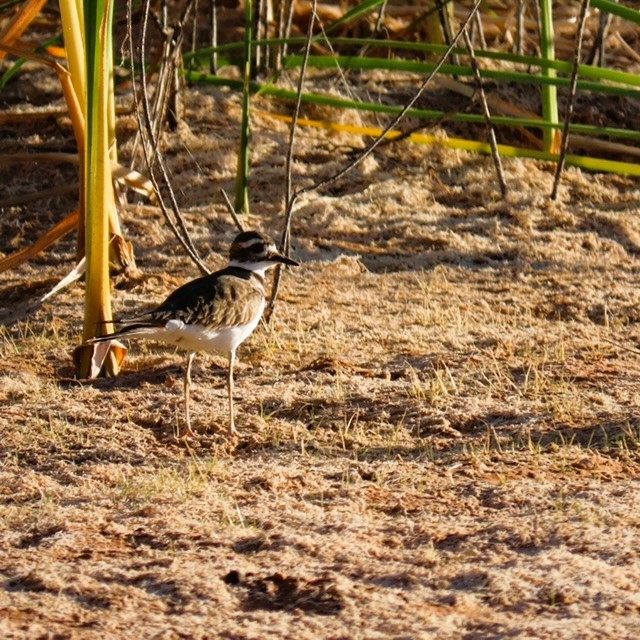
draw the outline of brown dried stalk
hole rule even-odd
[[[554,201],[557,197],[560,179],[565,163],[568,145],[569,129],[572,116],[576,93],[578,74],[584,31],[589,4],[589,0],[582,0],[580,12],[578,28],[576,34],[570,89],[563,128],[560,155],[556,169],[552,191],[550,197]]]
[[[151,112],[146,71],[144,61],[144,54],[146,47],[146,37],[150,7],[150,0],[144,0],[142,10],[143,20],[138,48],[139,52],[141,75],[139,92],[133,69],[135,58],[133,39],[132,16],[131,1],[127,6],[127,31],[132,68],[131,83],[136,107],[136,115],[143,140],[142,146],[148,171],[158,199],[158,203],[166,220],[174,234],[189,256],[203,274],[207,274],[211,272],[200,258],[187,230],[186,225],[179,209],[169,178],[167,169],[162,155],[159,151],[158,139],[154,132],[154,128],[151,118]],[[154,170],[154,163],[159,167],[162,179],[167,190],[172,211],[175,221],[171,216],[162,196],[159,183]],[[184,26],[193,4],[193,0],[186,5],[179,23]]]

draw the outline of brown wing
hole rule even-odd
[[[217,328],[221,326],[235,326],[250,323],[260,313],[264,300],[264,291],[259,278],[246,270],[229,267],[221,271],[194,280],[184,285],[172,293],[160,306],[137,319],[159,324],[163,324],[170,319],[179,319],[188,324],[202,324],[211,328]]]
[[[222,276],[219,280],[211,299],[200,298],[193,309],[177,316],[186,323],[199,323],[211,328],[217,328],[223,326],[234,326],[248,324],[261,312],[264,300],[264,293],[250,281],[241,279],[231,276]]]

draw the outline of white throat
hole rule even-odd
[[[266,271],[275,264],[273,261],[267,260],[252,262],[241,262],[236,260],[232,260],[229,262],[229,266],[244,269],[250,271],[264,278]]]

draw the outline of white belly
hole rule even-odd
[[[236,349],[242,342],[248,338],[255,329],[262,315],[262,310],[251,323],[227,328],[212,329],[198,324],[186,324],[181,320],[172,319],[167,322],[164,328],[155,329],[153,334],[145,337],[171,344],[188,351],[216,351],[228,354]]]

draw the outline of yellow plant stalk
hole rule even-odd
[[[86,91],[86,71],[84,25],[84,14],[81,0],[60,0],[60,11],[67,62],[77,96],[84,96]]]
[[[87,106],[86,149],[84,166],[86,179],[84,195],[85,215],[85,252],[87,265],[83,341],[112,331],[112,323],[109,271],[109,232],[110,220],[115,210],[110,151],[112,130],[109,119],[110,94],[112,87],[111,39],[110,35],[112,0],[106,0],[92,17],[95,19],[91,51],[87,50]],[[115,348],[101,348],[94,345],[82,345],[75,351],[76,374],[81,377],[95,377],[99,375],[116,375],[125,352]]]
[[[640,177],[640,164],[608,160],[585,156],[567,155],[566,160],[567,164],[594,171],[618,173]],[[418,144],[440,145],[444,147],[486,154],[491,153],[490,144],[479,141],[457,138],[448,138],[419,133],[413,133],[408,136],[408,140]],[[368,136],[379,137],[383,132],[382,128],[357,126],[324,121],[298,119],[297,124],[301,126],[306,126]],[[499,144],[498,149],[500,154],[505,157],[528,158],[554,162],[558,161],[558,155],[554,153]],[[258,111],[255,115],[270,117],[285,122],[291,122],[291,116]],[[405,134],[400,131],[390,131],[386,137],[390,139],[397,138]]]

